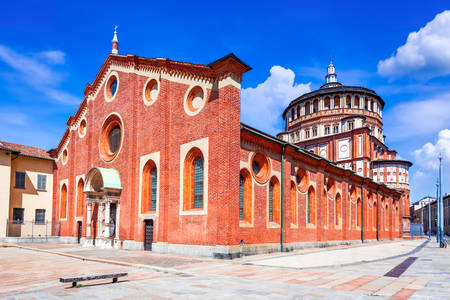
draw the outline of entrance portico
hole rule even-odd
[[[83,245],[87,246],[94,245],[103,248],[120,248],[119,233],[120,207],[120,197],[122,189],[119,172],[113,168],[106,168],[94,167],[89,170],[86,177],[86,183],[83,191],[86,195],[87,214],[86,221],[86,238]]]

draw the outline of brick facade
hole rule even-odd
[[[283,224],[285,248],[296,248],[319,242],[332,242],[361,241],[362,229],[356,227],[356,202],[362,201],[364,239],[377,239],[377,232],[371,208],[377,196],[380,204],[388,205],[389,226],[379,225],[378,238],[396,238],[401,236],[402,229],[401,214],[394,215],[392,207],[403,207],[399,192],[343,169],[320,157],[306,152],[291,144],[252,129],[240,123],[240,85],[242,74],[251,69],[232,54],[208,65],[201,65],[177,62],[166,59],[151,59],[128,55],[109,55],[92,84],[85,88],[85,97],[76,114],[68,119],[67,130],[58,146],[54,179],[53,222],[61,222],[60,235],[70,237],[78,237],[78,222],[82,223],[82,238],[85,242],[108,235],[106,228],[114,222],[111,246],[143,249],[145,240],[145,220],[153,220],[153,250],[161,252],[177,252],[232,257],[244,252],[254,252],[279,249]],[[204,157],[203,208],[184,211],[182,189],[190,188],[183,182],[185,151],[197,147]],[[295,170],[300,167],[307,171],[308,188],[313,187],[315,195],[315,225],[306,224],[305,201],[306,194],[298,191],[297,224],[292,224],[291,181],[295,181]],[[142,167],[148,157],[152,158],[158,173],[158,195],[156,212],[143,213],[141,200],[143,192],[147,193],[149,188],[143,181]],[[113,113],[121,123],[121,143],[118,152],[109,162],[100,155],[104,123]],[[252,198],[244,203],[251,203],[251,222],[241,221],[239,215],[240,171],[245,168],[251,179]],[[99,179],[88,178],[95,167],[99,170],[113,170],[119,174],[121,188],[107,188],[104,177],[102,191],[88,190]],[[268,182],[257,183],[252,173],[252,153],[260,151],[269,158],[270,171]],[[273,176],[279,183],[274,196],[276,215],[275,222],[268,222],[269,182]],[[144,101],[145,87],[150,78],[158,82],[157,97],[151,101]],[[67,183],[67,218],[60,221],[61,182]],[[185,103],[194,87],[196,92],[192,97],[203,97],[203,104],[193,113]],[[334,226],[334,203],[337,192],[341,198],[342,219],[339,226]],[[113,95],[106,95],[110,76],[117,76],[117,92]],[[110,209],[109,195],[115,201],[117,217],[115,222],[105,217]],[[332,193],[326,189],[327,180],[335,181]],[[85,195],[79,197],[80,179],[83,181]],[[327,194],[328,210],[326,214],[324,198]],[[76,212],[77,205],[83,208],[83,213]],[[379,216],[384,216],[384,209],[380,209]],[[284,150],[285,160],[280,159]]]

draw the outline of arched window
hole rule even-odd
[[[60,219],[66,219],[67,217],[67,187],[65,183],[62,186],[60,194]]]
[[[186,156],[184,167],[183,185],[184,203],[184,210],[195,209],[203,209],[204,173],[204,163],[203,156],[201,152],[198,148],[192,148]]]
[[[305,114],[310,114],[310,102],[306,102],[305,105]]]
[[[346,108],[351,108],[351,103],[352,105],[351,101],[351,97],[352,96],[348,95],[346,97],[346,103],[345,101],[346,105]]]
[[[330,98],[328,97],[327,96],[324,100],[324,109],[328,110],[329,108],[330,110]]]
[[[307,198],[307,223],[311,224],[315,224],[315,213],[316,215],[315,206],[315,192],[313,187],[311,186],[308,191]]]
[[[314,114],[316,112],[318,112],[318,108],[319,104],[318,106],[318,100],[317,99],[313,101],[313,110]]]
[[[280,220],[280,189],[278,180],[274,177],[270,180],[269,187],[269,195],[268,212],[269,222],[275,222],[275,223],[279,224]]]
[[[334,108],[340,108],[340,98],[339,96],[335,96],[334,99]]]
[[[399,230],[399,210],[397,205],[395,208],[395,223],[394,221],[395,230]]]
[[[354,103],[353,107],[358,108],[359,108],[359,104],[360,100],[359,96],[355,96],[354,99]]]
[[[361,227],[361,215],[362,213],[361,200],[359,197],[357,200],[357,205],[356,205],[357,210],[357,214],[356,219],[357,217],[357,221],[356,223],[357,227]]]
[[[301,112],[301,108],[299,104],[297,107],[297,116],[299,119]]]
[[[328,195],[326,190],[324,187],[323,194],[323,218],[324,226],[327,227],[328,227]]]
[[[143,168],[142,181],[142,196],[141,211],[142,213],[155,212],[157,204],[157,189],[158,185],[157,178],[157,169],[155,164],[152,160],[148,160]]]
[[[84,196],[83,191],[84,187],[84,183],[83,179],[80,178],[77,186],[77,190],[76,209],[76,217],[82,217],[83,215],[83,206],[84,208],[83,202]]]
[[[377,228],[377,222],[378,224],[377,215],[377,204],[375,200],[373,203],[373,228]]]
[[[337,194],[335,200],[335,224],[338,226],[340,224],[341,214],[341,198],[340,194]]]
[[[384,222],[385,220],[385,230],[387,231],[389,227],[389,215],[388,204],[386,204],[385,209],[384,215],[385,219]]]
[[[297,197],[297,188],[294,182],[292,180],[291,182],[291,188],[290,192],[291,202],[291,223],[294,225],[298,225],[298,221],[297,212],[298,208]]]
[[[240,193],[239,212],[239,216],[240,220],[244,220],[250,223],[252,222],[252,182],[250,174],[247,170],[243,169],[240,173]]]

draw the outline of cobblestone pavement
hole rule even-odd
[[[447,298],[450,290],[450,249],[441,249],[432,241],[418,252],[397,258],[353,265],[306,269],[262,265],[258,263],[267,259],[268,256],[261,255],[238,260],[229,261],[145,253],[146,263],[162,260],[161,266],[170,266],[170,271],[159,272],[155,270],[87,261],[45,252],[14,248],[0,248],[0,298],[13,299],[51,299],[68,298],[87,299],[91,298],[118,299],[152,298],[157,299],[257,299],[265,298],[274,299],[310,299],[329,298],[336,299],[373,298],[416,299]],[[59,277],[124,271],[129,273],[128,277],[113,285],[107,280],[84,282],[82,288],[70,288],[70,284],[62,284],[58,282]],[[144,254],[139,251],[96,250],[110,259],[120,257],[137,264]],[[64,246],[41,244],[45,251],[58,251],[62,253],[73,253],[94,255],[93,250],[71,246]],[[389,271],[410,256],[419,257],[399,278],[383,276]],[[273,254],[269,257],[277,259],[284,256],[293,261],[299,253],[285,255]],[[324,249],[307,252],[323,255]],[[361,252],[363,247],[354,247],[354,251]]]

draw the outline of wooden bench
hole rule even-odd
[[[72,282],[72,287],[76,287],[77,286],[77,282],[83,281],[94,280],[111,278],[114,280],[111,282],[116,283],[118,279],[118,277],[128,276],[128,273],[110,273],[112,274],[94,275],[84,276],[65,278],[61,278],[58,280],[62,283]]]

